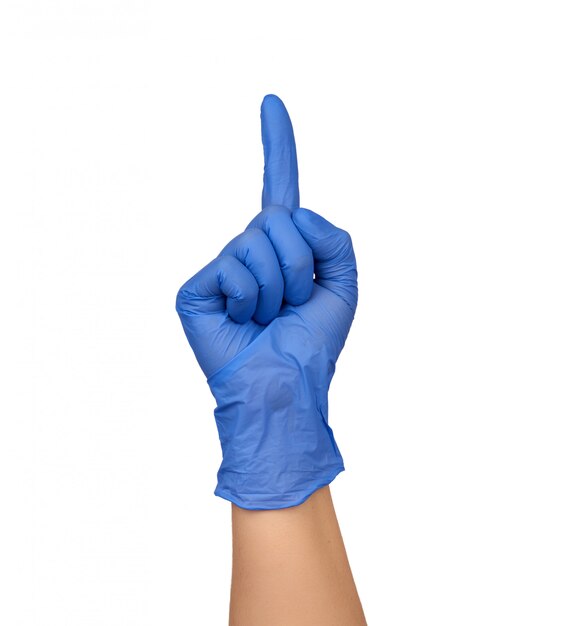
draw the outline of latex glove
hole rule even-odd
[[[328,391],[338,357],[344,345],[357,306],[357,271],[350,235],[313,212],[299,207],[298,171],[293,130],[288,114],[280,99],[270,94],[262,102],[261,117],[265,164],[261,214],[212,261],[179,289],[176,307],[187,337],[217,402],[215,416],[223,453],[215,494],[248,509],[274,509],[298,505],[320,487],[329,483],[345,468],[328,421]]]

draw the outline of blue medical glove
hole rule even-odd
[[[297,158],[292,126],[282,100],[270,94],[263,101],[261,113],[265,165],[262,209],[242,234],[233,239],[220,254],[179,289],[176,307],[189,342],[204,373],[217,404],[215,414],[223,455],[215,494],[247,509],[276,509],[298,505],[319,488],[329,483],[345,468],[328,421],[328,391],[337,360],[349,332],[357,304],[357,270],[350,236],[312,211],[299,207]]]

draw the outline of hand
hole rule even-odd
[[[216,419],[224,457],[215,493],[247,509],[270,509],[297,505],[343,470],[343,462],[328,423],[327,393],[336,363],[350,329],[357,303],[357,271],[350,235],[311,211],[299,207],[297,158],[292,126],[284,104],[275,96],[265,96],[261,113],[265,162],[262,210],[241,234],[230,242],[219,255],[179,289],[177,307],[185,333],[217,402]]]

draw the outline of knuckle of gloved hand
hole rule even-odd
[[[255,282],[247,284],[243,290],[239,288],[231,297],[238,302],[252,302],[257,300],[259,293],[259,288],[258,283]]]
[[[302,254],[303,255],[298,255],[288,260],[283,264],[283,268],[286,272],[299,275],[301,274],[308,273],[312,276],[312,271],[313,267],[312,260],[310,256]]]
[[[220,256],[217,268],[218,272],[217,276],[220,284],[226,278],[226,274],[234,272],[239,264],[239,262],[235,256],[229,252]]]
[[[189,281],[182,285],[178,291],[176,298],[176,309],[178,313],[184,314],[188,314],[190,311],[190,304],[192,299],[192,295],[189,286],[190,285]]]
[[[262,227],[265,226],[266,230],[270,227],[274,226],[284,220],[288,218],[290,219],[291,211],[287,208],[283,206],[279,205],[270,205],[265,208],[262,211],[261,217],[262,221]]]
[[[264,233],[261,229],[252,226],[247,228],[240,236],[240,240],[247,246],[250,247],[256,244],[264,237]]]
[[[345,257],[350,256],[353,252],[353,244],[351,236],[348,232],[342,229],[338,229],[335,244],[336,252],[338,257]]]
[[[350,233],[347,231],[339,228],[339,232],[342,243],[342,245],[346,247],[351,248],[353,247],[352,240]]]

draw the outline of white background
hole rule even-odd
[[[229,504],[212,496],[220,457],[211,395],[185,340],[174,307],[177,288],[243,229],[260,207],[262,164],[258,108],[265,93],[278,93],[292,114],[300,162],[301,202],[352,233],[360,271],[360,305],[331,392],[331,421],[348,469],[332,487],[352,566],[370,625],[557,625],[562,624],[562,420],[561,177],[562,160],[561,21],[557,2],[480,1],[462,2],[200,2],[160,0],[3,0],[0,9],[0,176],[2,303],[2,349],[0,622],[7,626],[225,625],[230,573]]]

